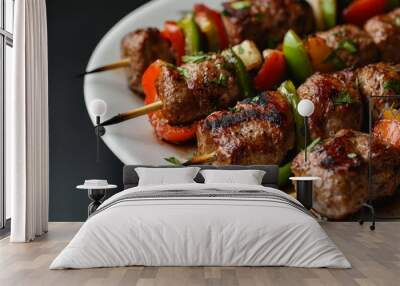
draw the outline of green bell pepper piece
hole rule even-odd
[[[337,18],[337,5],[336,0],[321,0],[321,6],[322,14],[325,25],[325,29],[330,29],[336,26]]]
[[[194,18],[193,14],[189,14],[186,16],[178,22],[178,26],[183,30],[185,37],[185,47],[186,55],[193,55],[198,53],[201,52],[201,36]]]
[[[254,92],[251,80],[245,66],[240,58],[236,55],[232,49],[228,49],[222,52],[222,56],[224,57],[228,64],[232,65],[234,67],[236,78],[237,80],[242,93],[245,98],[253,97]]]
[[[291,167],[292,163],[292,161],[291,161],[282,166],[280,168],[279,166],[278,181],[278,186],[281,187],[282,187],[288,184],[289,180],[289,179],[292,175]],[[312,143],[307,146],[307,150],[310,151],[312,151],[315,146],[321,142],[321,140],[320,138],[316,138]]]
[[[285,186],[289,182],[289,178],[290,178],[292,174],[291,170],[291,166],[292,162],[289,162],[284,165],[280,167],[279,166],[278,181],[278,186],[281,187]]]
[[[297,93],[295,86],[292,81],[288,80],[288,81],[283,82],[278,89],[279,92],[287,98],[292,108],[293,113],[294,117],[296,132],[296,139],[297,151],[303,150],[302,145],[304,141],[304,121],[300,114],[299,114],[297,110],[297,106],[300,100]]]
[[[385,8],[389,11],[390,11],[398,7],[399,5],[400,7],[400,0],[389,0],[387,4],[387,8]]]
[[[312,66],[306,49],[305,48],[301,39],[293,30],[289,30],[286,34],[284,38],[283,47],[283,51],[291,73],[298,82],[304,82],[313,72]]]

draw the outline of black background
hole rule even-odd
[[[49,60],[49,106],[50,142],[50,221],[84,221],[87,216],[87,207],[89,202],[86,191],[77,191],[74,186],[82,183],[84,179],[103,178],[114,184],[118,184],[121,189],[122,181],[122,163],[102,144],[101,162],[96,164],[96,137],[85,106],[83,92],[83,80],[75,77],[84,70],[92,52],[105,33],[124,16],[147,1],[120,0],[116,1],[104,0],[85,0],[81,1],[47,0],[47,7]]]

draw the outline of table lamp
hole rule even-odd
[[[304,121],[304,140],[305,162],[307,162],[307,154],[308,134],[308,118],[314,113],[315,107],[312,101],[308,99],[302,99],[298,104],[297,109],[299,114],[303,117]]]
[[[321,178],[313,177],[291,177],[290,179],[296,182],[296,186],[297,200],[301,202],[304,206],[306,208],[310,210],[312,209],[313,199],[313,180],[318,180]],[[300,116],[302,116],[304,120],[304,146],[305,162],[307,162],[307,155],[308,133],[308,119],[313,113],[315,109],[314,105],[312,101],[307,99],[303,99],[298,103],[297,110]]]
[[[97,137],[97,141],[96,147],[97,145],[96,156],[96,161],[99,162],[100,160],[100,150],[99,152],[100,137],[104,135],[105,133],[105,128],[102,126],[100,126],[101,119],[102,118],[100,117],[105,115],[107,111],[107,106],[106,102],[100,99],[96,99],[90,102],[90,111],[92,115],[96,117],[96,122],[95,133]]]

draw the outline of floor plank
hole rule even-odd
[[[330,285],[367,286],[383,286],[399,285],[397,277],[400,272],[400,222],[379,222],[376,231],[372,232],[368,229],[368,225],[360,226],[356,223],[346,222],[334,223],[325,221],[322,225],[332,239],[345,254],[354,267],[348,270],[334,269],[314,269],[271,267],[134,267],[99,269],[51,271],[47,268],[57,254],[63,249],[80,227],[82,223],[50,223],[49,233],[29,244],[10,244],[8,238],[0,240],[0,286],[42,286],[51,285],[64,286],[82,285],[86,286],[101,285],[170,286],[218,286],[222,285],[233,286],[299,285],[310,286]]]

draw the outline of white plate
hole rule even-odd
[[[180,148],[158,140],[155,135],[146,115],[117,125],[106,127],[106,134],[102,137],[105,143],[116,156],[125,164],[167,164],[163,158],[173,156],[183,160],[189,158],[195,149],[189,148]],[[223,0],[155,0],[139,8],[126,16],[107,33],[99,43],[91,56],[87,68],[89,70],[120,59],[120,43],[124,35],[136,29],[146,27],[162,27],[165,20],[176,20],[182,17],[182,11],[191,11],[194,4],[200,2],[220,10]],[[102,120],[107,119],[121,112],[143,105],[143,99],[129,91],[125,70],[115,70],[86,76],[84,82],[84,90],[85,102],[87,109],[91,101],[98,98],[107,102],[107,112]],[[88,112],[93,124],[95,124],[95,117]]]

